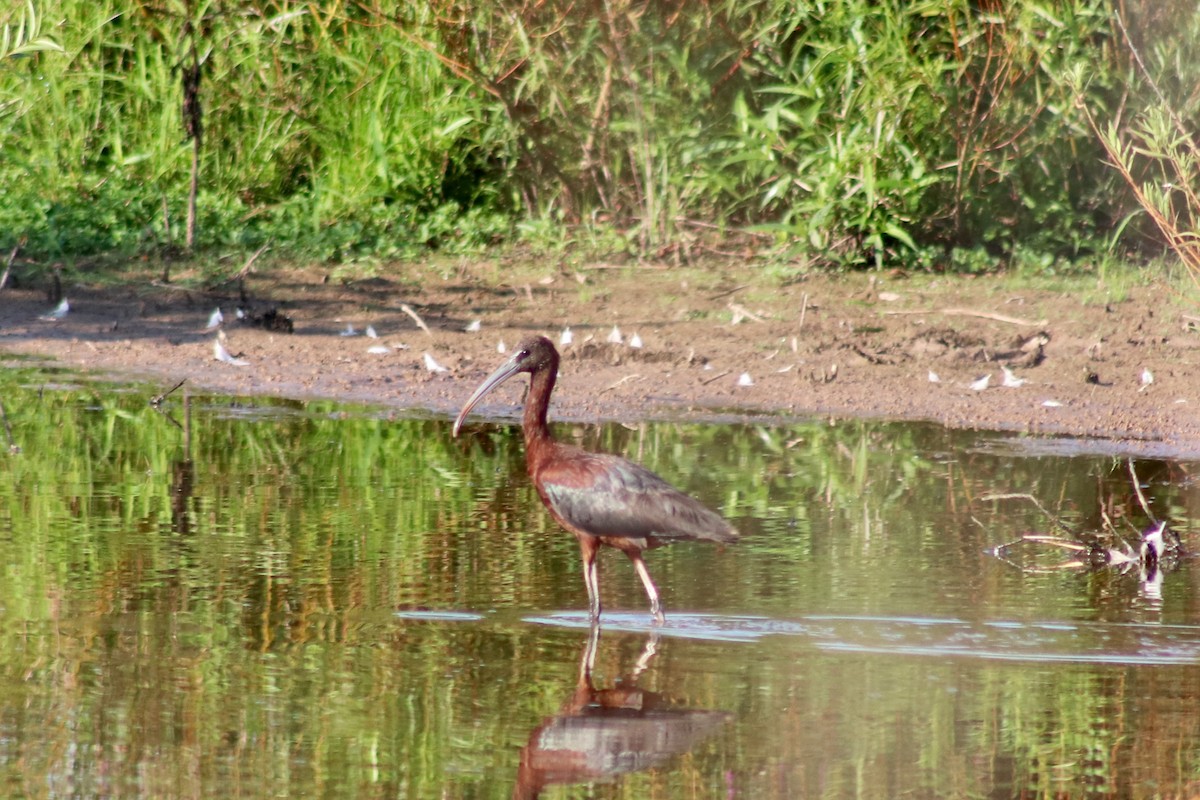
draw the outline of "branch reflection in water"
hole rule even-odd
[[[549,785],[611,781],[625,774],[660,766],[674,757],[686,753],[734,717],[729,711],[677,708],[663,695],[636,687],[636,683],[658,650],[659,632],[650,631],[643,651],[628,674],[608,689],[597,689],[593,683],[592,674],[601,627],[592,624],[581,659],[577,684],[558,712],[533,730],[521,754],[513,798],[536,798]]]

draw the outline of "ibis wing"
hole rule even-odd
[[[537,475],[537,481],[547,504],[556,515],[581,531],[596,536],[639,538],[653,537],[664,541],[698,539],[732,543],[737,537],[737,532],[720,516],[696,500],[678,490],[654,473],[639,465],[619,457],[575,451],[569,459],[556,460],[544,466]]]

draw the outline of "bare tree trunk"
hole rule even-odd
[[[188,250],[192,250],[195,244],[200,157],[203,134],[203,109],[200,96],[203,65],[199,56],[197,39],[201,34],[195,29],[192,18],[192,5],[189,1],[186,6],[188,16],[185,21],[182,33],[188,45],[188,57],[191,63],[182,69],[181,79],[183,94],[183,122],[187,136],[192,142],[192,161],[186,223],[185,245]]]
[[[3,290],[7,284],[11,272],[11,268],[22,246],[23,242],[16,245],[11,252],[6,261],[4,272],[0,277],[0,290]]]
[[[186,236],[185,243],[188,250],[192,249],[195,243],[197,208],[197,201],[199,177],[201,140],[200,136],[195,136],[193,140],[192,159],[189,194],[188,199],[186,225]]]

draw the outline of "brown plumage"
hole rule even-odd
[[[720,516],[642,466],[618,456],[590,452],[553,440],[547,424],[547,409],[558,373],[559,355],[551,342],[541,335],[523,339],[509,359],[484,380],[465,403],[452,429],[456,437],[467,415],[484,396],[512,376],[524,372],[530,373],[530,387],[522,421],[527,467],[541,500],[553,517],[579,540],[591,619],[597,621],[601,613],[596,558],[601,544],[621,550],[630,558],[646,590],[653,615],[661,623],[664,619],[658,593],[642,557],[642,551],[679,541],[698,539],[728,544],[737,540],[738,532]]]

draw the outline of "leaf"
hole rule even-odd
[[[917,246],[907,231],[894,222],[888,221],[883,225],[882,230],[884,233],[902,243],[911,250],[916,250]]]
[[[437,134],[441,137],[448,137],[458,130],[474,122],[472,118],[468,116],[462,116],[443,127]]]

